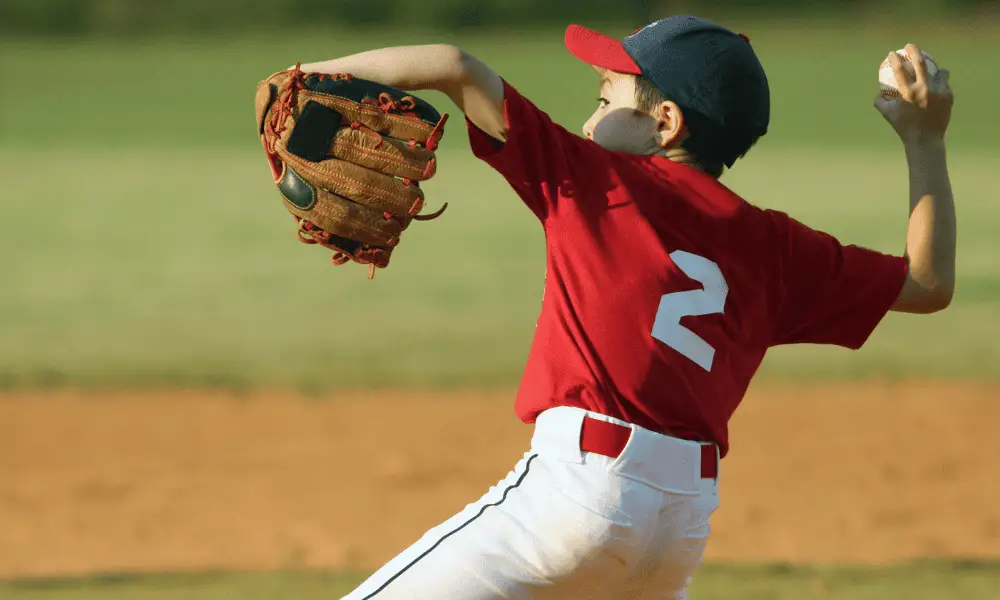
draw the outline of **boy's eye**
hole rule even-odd
[[[599,103],[601,108],[605,108],[610,104],[609,100],[603,97],[601,97],[597,99]]]

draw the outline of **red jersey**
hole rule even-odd
[[[864,343],[900,293],[908,267],[904,259],[844,244],[781,213],[752,206],[711,176],[661,157],[612,152],[553,123],[550,118],[505,82],[505,111],[509,138],[502,144],[468,123],[473,152],[503,176],[545,227],[547,272],[540,318],[514,408],[519,417],[530,424],[543,409],[564,405],[580,407],[684,439],[716,442],[724,455],[728,450],[728,422],[770,346],[795,343],[835,344],[857,350]]]

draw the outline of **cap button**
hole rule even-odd
[[[749,43],[750,42],[750,38],[746,35],[742,33],[737,34],[742,38]]]

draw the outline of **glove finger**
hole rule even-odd
[[[378,107],[377,101],[373,104],[361,104],[332,93],[323,93],[306,89],[298,93],[298,106],[300,110],[310,101],[314,101],[341,114],[345,125],[359,123],[383,135],[408,142],[411,140],[433,151],[440,136],[438,125],[442,120],[435,110],[433,115],[422,118],[414,113],[385,112]],[[348,84],[356,81],[326,79],[319,84]],[[316,77],[309,77],[306,82],[316,81]]]
[[[404,224],[395,219],[385,219],[383,214],[375,210],[339,197],[332,193],[321,191],[319,201],[311,211],[300,211],[304,213],[297,215],[314,223],[321,228],[341,237],[357,241],[363,244],[390,249],[398,243]],[[292,214],[297,214],[295,209]]]
[[[400,234],[409,222],[409,219],[386,218],[384,213],[376,209],[356,203],[314,185],[293,169],[286,166],[278,185],[287,209],[294,215],[310,222],[330,233],[368,245],[390,248],[398,243]]]
[[[407,143],[372,132],[361,129],[342,128],[335,135],[328,152],[328,156],[366,167],[386,175],[418,181],[423,181],[432,178],[436,171],[437,162],[434,153],[420,146],[411,146]]]
[[[282,143],[288,152],[312,162],[319,162],[328,157],[334,157],[387,175],[420,181],[433,176],[436,166],[433,152],[419,145],[416,141],[406,142],[385,136],[357,121],[351,121],[340,112],[321,103],[310,100],[303,105],[289,127],[283,130],[280,136]]]
[[[346,161],[330,158],[317,162],[309,161],[290,153],[283,145],[279,144],[276,149],[280,159],[318,187],[372,208],[380,212],[388,212],[393,215],[410,217],[419,213],[423,206],[424,200],[423,192],[415,185],[405,183],[401,180]]]
[[[281,71],[271,75],[266,79],[258,83],[255,101],[256,116],[260,135],[264,132],[264,122],[270,111],[280,92],[287,84],[290,74],[288,71]]]

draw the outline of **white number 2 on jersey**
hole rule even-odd
[[[670,258],[684,274],[702,284],[704,289],[669,293],[661,297],[652,330],[651,335],[697,364],[707,371],[711,371],[715,350],[712,346],[679,323],[680,319],[685,316],[698,316],[722,313],[728,293],[728,286],[721,271],[716,263],[700,256],[679,250],[670,253]]]

